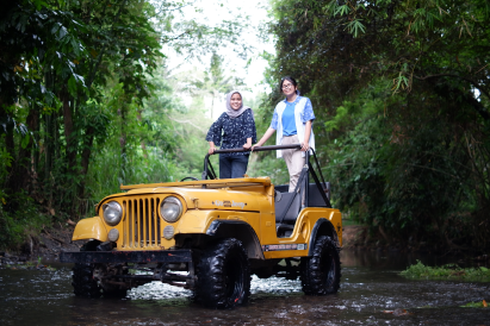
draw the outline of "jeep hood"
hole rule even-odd
[[[255,210],[259,210],[262,202],[271,200],[267,195],[273,193],[270,189],[271,185],[270,178],[245,178],[233,179],[192,181],[151,184],[125,185],[120,187],[128,192],[111,195],[103,199],[98,206],[110,200],[125,197],[147,197],[152,194],[156,197],[165,197],[168,195],[175,195],[184,200],[188,210],[189,209],[218,210],[217,209],[246,211]]]

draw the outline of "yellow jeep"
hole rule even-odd
[[[80,220],[74,230],[72,241],[86,240],[79,252],[62,252],[60,262],[74,263],[72,285],[77,296],[94,297],[117,295],[124,295],[128,289],[153,281],[158,281],[191,289],[197,302],[213,308],[228,308],[245,303],[248,299],[252,273],[263,279],[273,276],[295,279],[300,276],[304,293],[311,295],[323,295],[338,292],[341,274],[339,256],[342,238],[341,213],[330,205],[329,183],[324,182],[314,151],[305,158],[305,164],[296,188],[288,193],[288,185],[274,186],[269,177],[248,177],[229,179],[217,179],[207,154],[201,179],[189,177],[177,182],[120,186],[125,192],[107,196],[96,206],[96,216]],[[259,147],[256,151],[298,148],[299,145]],[[244,149],[215,151],[221,153]],[[315,170],[311,161],[317,164]]]

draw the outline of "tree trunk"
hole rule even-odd
[[[65,87],[59,96],[62,102],[62,106],[64,129],[64,133],[66,140],[66,166],[67,168],[62,182],[67,183],[61,187],[67,190],[59,199],[63,201],[67,201],[71,203],[70,214],[75,215],[78,213],[79,201],[78,195],[79,191],[79,183],[80,179],[78,174],[80,172],[77,168],[77,139],[75,139],[75,133],[73,119],[74,116],[72,106],[73,100],[66,89]]]
[[[76,167],[76,145],[75,147],[76,140],[73,135],[74,132],[73,115],[72,109],[70,103],[70,98],[69,94],[65,88],[61,93],[60,98],[62,102],[63,111],[64,131],[65,136],[66,140],[66,148],[68,168],[69,172],[74,172]]]
[[[119,111],[121,118],[121,134],[120,138],[121,154],[121,168],[120,172],[121,179],[123,182],[127,182],[126,181],[124,177],[126,175],[127,161],[127,151],[126,144],[127,140],[126,127],[126,112],[127,108],[124,102],[123,101],[123,105],[122,105],[120,110]]]
[[[84,142],[84,148],[81,155],[81,166],[80,177],[81,179],[78,190],[78,197],[82,202],[86,202],[85,193],[85,186],[86,176],[88,172],[89,162],[90,164],[91,150],[93,145],[94,137],[94,128],[91,126],[89,126],[86,132],[86,142]],[[80,209],[79,214],[84,216],[87,212],[81,210],[86,205],[80,205]]]
[[[8,165],[5,167],[7,172],[7,176],[4,185],[1,186],[5,188],[5,193],[8,195],[15,193],[14,189],[16,185],[16,181],[13,172],[15,169],[16,162],[15,157],[14,129],[13,118],[8,114],[6,109],[7,105],[0,99],[0,117],[1,121],[5,123],[6,130],[2,130],[5,134],[5,140],[7,153],[9,154],[12,159],[12,162],[10,166]],[[15,209],[14,207],[10,208],[8,205],[6,209]]]
[[[18,190],[24,189],[27,193],[33,197],[35,190],[33,187],[34,183],[37,178],[37,172],[36,172],[31,158],[31,154],[33,150],[35,140],[31,136],[28,143],[24,149],[21,145],[19,148],[18,163],[15,170],[17,177],[16,176]],[[36,130],[37,132],[39,128],[39,108],[34,105],[29,112],[26,121],[27,128],[29,133],[30,132],[32,136]]]

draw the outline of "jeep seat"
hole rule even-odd
[[[276,229],[276,230],[279,237],[284,236],[288,236],[292,231],[300,209],[301,203],[301,198],[299,194],[295,192],[291,192],[283,193],[277,192],[275,198]]]

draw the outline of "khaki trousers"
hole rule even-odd
[[[282,151],[282,155],[286,163],[290,177],[289,188],[289,192],[293,192],[297,184],[300,175],[302,170],[305,163],[305,159],[303,156],[303,152],[299,149],[287,149]],[[281,145],[300,144],[297,134],[292,136],[283,137]]]

